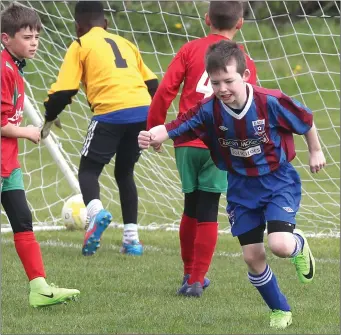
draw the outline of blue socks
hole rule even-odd
[[[289,311],[291,310],[286,298],[280,290],[275,276],[267,263],[265,271],[258,275],[252,274],[248,272],[248,277],[251,283],[259,292],[268,306],[271,310],[275,310]]]

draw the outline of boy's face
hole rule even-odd
[[[225,104],[233,108],[239,109],[243,107],[245,103],[247,98],[245,81],[247,81],[250,75],[249,69],[246,69],[242,77],[236,70],[236,63],[233,59],[230,64],[226,66],[226,72],[221,70],[209,74],[210,79],[213,90],[215,95],[219,99]]]
[[[39,34],[36,30],[32,30],[28,27],[22,28],[12,37],[5,33],[2,33],[2,41],[6,48],[16,57],[20,60],[22,60],[26,58],[30,59],[34,57],[36,53],[38,47],[39,41]]]

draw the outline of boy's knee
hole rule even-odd
[[[26,198],[25,191],[23,190],[11,190],[2,193],[2,204],[7,215],[9,221],[11,225],[13,232],[16,233],[28,231],[33,231],[32,220],[32,214],[28,206]]]
[[[244,250],[243,255],[244,261],[245,261],[247,265],[251,267],[256,265],[261,262],[264,262],[266,259],[266,255],[264,247],[263,250],[256,250],[258,251],[245,252]]]
[[[288,257],[292,253],[293,247],[293,243],[292,234],[294,229],[294,225],[286,222],[278,221],[269,221],[268,224],[268,245],[273,254],[279,257]]]
[[[268,238],[268,245],[273,254],[274,254],[279,257],[285,258],[289,256],[290,256],[293,250],[293,243],[292,234],[287,232],[279,232],[275,233],[271,233]]]
[[[264,270],[264,266],[266,262],[266,255],[264,246],[261,242],[260,244],[250,245],[243,246],[243,258],[249,269],[252,273],[260,273]]]
[[[92,175],[99,177],[104,167],[104,164],[102,163],[97,162],[87,157],[83,156],[81,156],[80,165],[79,164],[78,174],[78,178],[81,179],[85,179]]]
[[[114,175],[115,179],[117,183],[131,181],[135,180],[134,179],[134,169],[133,167],[129,167],[115,166]]]

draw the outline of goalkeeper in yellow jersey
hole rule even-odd
[[[121,252],[133,255],[139,255],[143,254],[143,248],[139,240],[137,228],[137,216],[138,198],[136,186],[134,180],[134,167],[139,158],[140,154],[137,138],[140,131],[146,128],[146,122],[149,105],[158,85],[158,80],[154,73],[145,65],[139,52],[135,45],[120,36],[107,32],[107,21],[104,16],[103,4],[99,1],[78,1],[75,7],[75,19],[76,31],[78,39],[73,42],[67,51],[56,82],[52,86],[48,93],[48,97],[44,104],[46,109],[44,126],[42,130],[42,138],[46,138],[49,134],[51,126],[66,105],[70,104],[73,96],[78,92],[80,82],[82,82],[93,116],[82,149],[78,176],[80,187],[87,210],[90,221],[84,240],[82,254],[86,256],[94,254],[99,246],[101,235],[110,223],[113,216],[103,207],[100,197],[99,177],[105,165],[116,155],[114,175],[118,186],[124,225],[123,241]]]

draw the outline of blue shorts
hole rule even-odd
[[[238,236],[270,221],[281,221],[296,224],[295,216],[299,208],[301,197],[301,181],[297,172],[290,163],[284,163],[276,171],[260,177],[250,177],[233,174],[228,174],[227,211],[231,227],[232,236]]]

